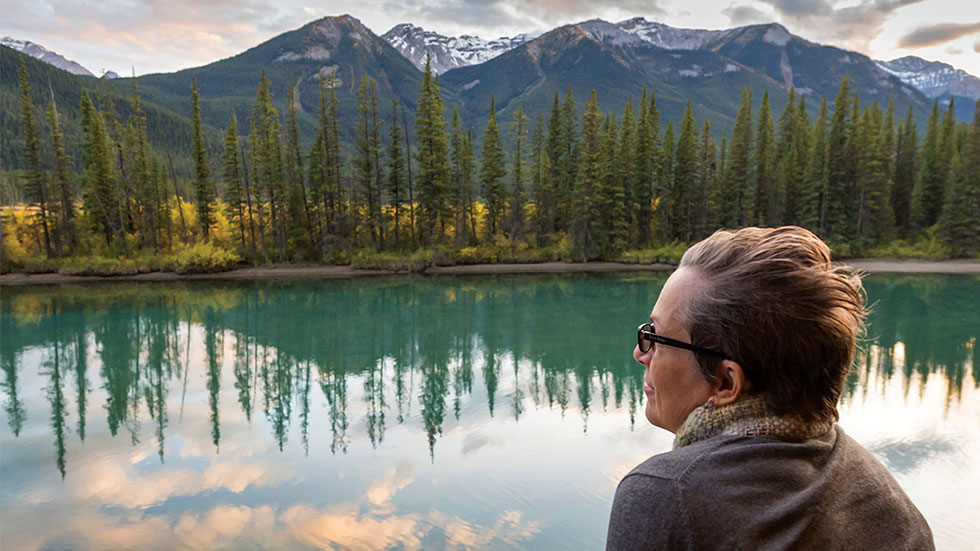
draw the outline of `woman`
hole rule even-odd
[[[639,326],[634,358],[645,367],[646,416],[650,423],[675,433],[674,450],[652,457],[633,469],[620,483],[612,507],[606,550],[673,549],[934,549],[932,534],[925,520],[887,470],[838,426],[836,405],[854,353],[864,314],[861,280],[847,269],[832,267],[828,247],[810,231],[797,227],[720,231],[690,248],[665,284],[648,322]]]

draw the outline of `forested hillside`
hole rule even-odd
[[[491,95],[485,131],[469,131],[456,107],[449,118],[438,78],[426,68],[412,114],[395,100],[382,101],[380,83],[363,72],[357,80],[355,104],[342,102],[332,72],[317,80],[313,144],[302,144],[298,102],[290,102],[282,112],[273,102],[272,83],[263,70],[247,116],[228,116],[221,156],[208,147],[199,83],[190,81],[190,151],[184,158],[194,169],[185,187],[174,180],[163,153],[148,140],[148,116],[137,87],[132,82],[127,116],[87,90],[80,91],[79,135],[66,134],[62,114],[35,108],[36,91],[26,63],[20,69],[21,156],[26,169],[13,177],[30,206],[4,209],[3,266],[61,269],[78,257],[121,259],[110,262],[140,268],[216,269],[243,262],[385,263],[393,251],[422,263],[618,259],[638,261],[676,257],[677,251],[719,228],[799,224],[828,240],[837,254],[880,253],[964,257],[980,252],[980,103],[971,124],[957,123],[953,110],[934,103],[928,120],[916,120],[913,108],[897,113],[893,102],[863,106],[844,75],[835,98],[812,107],[812,100],[791,90],[786,97],[772,98],[769,90],[742,89],[732,132],[713,133],[711,119],[697,117],[689,100],[680,121],[663,120],[656,89],[645,89],[620,112],[606,114],[594,89],[583,106],[570,92],[553,94],[547,112],[526,112],[519,103],[505,119]],[[354,147],[343,148],[342,127],[349,124]]]

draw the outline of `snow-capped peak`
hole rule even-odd
[[[946,94],[968,97],[975,100],[980,98],[980,79],[962,70],[938,61],[930,61],[914,56],[908,56],[888,61],[875,61],[876,65],[883,70],[895,76],[907,84],[921,91],[929,97],[937,97]]]
[[[77,75],[96,76],[81,65],[74,61],[65,58],[55,52],[47,50],[46,48],[38,44],[28,41],[5,36],[0,40],[0,44],[6,46],[61,69]]]
[[[454,68],[482,63],[533,39],[537,35],[521,34],[511,37],[501,37],[495,40],[487,40],[471,35],[463,35],[456,37],[447,37],[409,23],[403,23],[396,26],[381,36],[391,45],[417,67],[423,69],[427,53],[430,58],[430,67],[439,74]]]

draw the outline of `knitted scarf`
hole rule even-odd
[[[759,394],[751,394],[740,399],[732,404],[716,407],[710,403],[700,406],[692,411],[676,433],[674,443],[674,450],[711,437],[721,435],[734,435],[757,436],[787,441],[801,441],[822,435],[832,430],[834,419],[805,420],[797,414],[779,416],[773,413],[768,407],[763,396]]]

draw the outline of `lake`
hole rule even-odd
[[[673,435],[649,425],[643,416],[642,368],[631,359],[636,325],[647,317],[667,275],[406,277],[314,282],[119,283],[3,288],[0,297],[0,548],[14,550],[55,549],[602,549],[615,485],[637,462],[670,449]],[[873,275],[865,280],[873,308],[868,333],[840,401],[841,425],[888,467],[929,521],[939,549],[973,550],[980,533],[980,360],[980,276]]]

